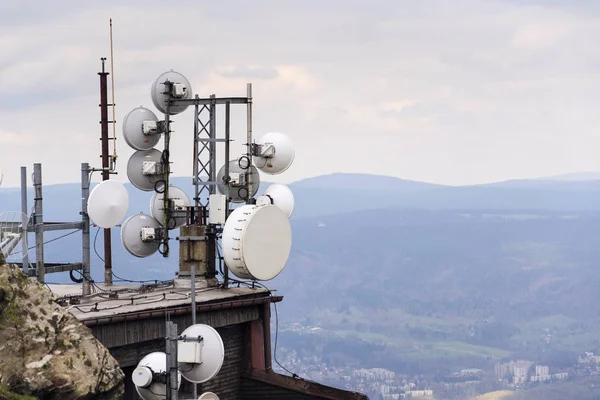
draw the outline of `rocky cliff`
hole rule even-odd
[[[124,375],[117,362],[103,345],[93,336],[91,331],[66,310],[55,303],[53,295],[47,288],[36,281],[28,278],[15,266],[0,263],[0,400],[10,392],[46,399],[66,400],[75,399],[118,399],[122,397]]]

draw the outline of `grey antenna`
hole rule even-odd
[[[162,400],[166,399],[166,380],[168,379],[166,354],[163,352],[154,352],[147,355],[139,362],[137,367],[132,374],[132,380],[135,386],[137,392],[142,399],[147,400]],[[181,373],[177,372],[177,389],[179,389],[181,382]]]
[[[170,221],[167,222],[169,229],[175,229],[185,224],[186,220],[186,210],[191,204],[190,199],[184,191],[176,186],[169,186],[168,198],[169,198],[171,206],[171,216]],[[164,193],[155,193],[152,198],[150,204],[150,210],[151,214],[161,226],[164,226],[164,207],[163,205]]]
[[[157,145],[161,137],[162,127],[156,115],[150,110],[142,106],[131,111],[124,117],[123,124],[123,133],[124,139],[129,146],[136,150],[148,150]]]
[[[162,152],[155,149],[148,149],[150,150],[137,151],[133,154],[128,161],[127,168],[127,175],[130,182],[137,188],[144,191],[150,191],[160,189],[156,187],[157,183],[162,181],[163,177],[163,173]]]
[[[3,173],[1,169],[0,170],[0,185],[2,184],[3,178]]]
[[[14,256],[14,261],[18,257],[19,260],[26,256],[28,249],[26,248],[20,250],[16,250],[19,244],[27,233],[27,227],[30,219],[24,213],[16,211],[11,211],[0,214],[0,253],[2,253],[7,261],[12,261]]]
[[[249,162],[247,157],[241,157],[241,158],[229,161],[229,181],[225,182],[225,166],[221,167],[217,176],[218,189],[221,194],[228,195],[231,202],[238,203],[245,202],[248,198],[252,198],[258,191],[260,184],[260,175],[258,169],[253,166],[251,167],[252,183],[252,193],[248,194],[246,183],[246,174],[248,171],[248,166]]]
[[[131,254],[137,257],[142,258],[150,256],[157,252],[159,247],[160,224],[153,218],[144,214],[138,214],[130,217],[122,224],[121,231],[121,241],[126,250]]]
[[[194,383],[203,383],[215,377],[219,372],[223,364],[224,358],[224,345],[221,337],[217,331],[211,326],[203,324],[195,324],[185,329],[182,333],[178,341],[178,349],[177,354],[179,366],[179,370],[185,379]]]
[[[191,99],[193,95],[190,82],[181,74],[172,70],[160,75],[153,83],[151,89],[151,97],[154,105],[161,113],[166,113],[166,106],[169,100],[173,98],[180,100]],[[188,107],[187,103],[183,105],[171,105],[169,108],[169,115],[175,115],[185,111]]]

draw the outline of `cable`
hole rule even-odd
[[[103,263],[105,262],[104,258],[100,256],[97,250],[96,246],[97,238],[101,228],[99,226],[98,228],[95,235],[94,239],[94,243],[93,244],[94,251],[96,255]]]
[[[56,238],[54,238],[43,243],[43,245],[45,245],[53,242],[63,238],[71,235],[79,231],[81,231],[81,229],[77,229],[69,233],[63,235]],[[18,251],[11,254],[12,255],[18,254],[22,252],[22,250],[20,251]],[[29,250],[33,249],[37,246],[33,245],[35,246],[28,247],[28,251]]]
[[[156,284],[168,282],[173,282],[173,280],[168,280],[164,281],[158,280],[134,280],[122,278],[118,276],[111,270],[113,277],[117,278],[116,282],[139,283],[144,284],[149,282],[153,282]],[[101,229],[102,228],[98,227],[94,239],[93,244],[93,248],[96,255],[102,262],[105,262],[104,258],[100,256],[97,250],[97,241],[98,235]],[[102,281],[98,283],[103,283]]]
[[[278,313],[277,306],[275,302],[272,302],[273,305],[275,309],[275,323],[276,327],[275,334],[274,352],[273,356],[274,360],[278,366],[284,370],[294,378],[300,378],[297,374],[293,373],[282,365],[277,359],[277,355],[278,333]]]

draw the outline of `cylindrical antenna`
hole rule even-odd
[[[116,127],[115,104],[115,96],[114,73],[114,65],[113,42],[113,31],[112,18],[110,18],[110,61],[111,91],[112,116],[113,124],[112,122],[113,140],[113,153],[112,157],[114,162],[117,158],[116,145]]]

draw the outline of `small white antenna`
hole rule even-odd
[[[179,370],[185,379],[193,383],[204,383],[215,377],[219,373],[224,361],[224,345],[221,337],[217,331],[211,326],[203,324],[195,324],[185,329],[182,333],[177,343],[178,346],[177,351]]]
[[[111,228],[119,224],[125,216],[129,207],[129,196],[127,190],[124,185],[113,180],[106,180],[94,187],[89,196],[87,207],[89,216],[93,223],[98,226],[104,228]]]
[[[166,113],[166,106],[169,101],[173,97],[180,100],[185,99],[191,99],[193,96],[191,85],[187,78],[181,74],[171,70],[160,75],[153,83],[151,89],[151,97],[154,105],[161,113]],[[186,104],[184,105],[177,105],[169,107],[169,115],[176,115],[186,110],[190,106]]]
[[[284,134],[277,132],[271,132],[264,135],[256,141],[255,146],[256,151],[253,158],[256,165],[261,171],[271,175],[279,174],[287,170],[291,165],[294,160],[295,154],[295,149],[291,140]]]
[[[162,181],[163,175],[162,152],[155,149],[151,149],[143,151],[141,150],[135,152],[130,158],[127,165],[127,176],[130,182],[137,188],[143,191],[150,191],[158,189]]]
[[[257,205],[272,204],[281,209],[289,218],[293,213],[295,202],[293,194],[287,185],[279,184],[274,183],[270,185],[261,196],[257,198]]]
[[[141,258],[150,256],[157,252],[159,247],[158,233],[160,232],[160,224],[152,217],[142,213],[130,217],[122,224],[121,231],[121,241],[125,249],[134,256]]]
[[[243,156],[238,159],[229,161],[229,181],[225,182],[225,170],[226,165],[222,166],[217,175],[217,186],[220,193],[228,196],[229,200],[234,203],[240,203],[244,202],[248,199],[254,197],[258,190],[260,185],[260,175],[258,169],[254,166],[251,167],[251,171],[248,171],[249,165],[248,158]],[[248,194],[248,191],[245,178],[247,171],[252,175],[252,193]]]
[[[211,392],[205,392],[197,399],[200,400],[219,400],[219,398],[215,393]]]
[[[166,372],[166,354],[163,352],[154,352],[147,355],[139,362],[137,367],[132,374],[132,380],[140,397],[145,400],[162,400],[166,398],[166,379],[168,379]],[[181,372],[177,371],[177,389],[179,389],[181,382]]]
[[[0,185],[2,184],[3,178],[3,173],[1,169],[0,170]]]
[[[176,186],[170,185],[168,192],[168,197],[172,206],[171,211],[179,212],[183,215],[177,216],[172,215],[168,223],[168,228],[173,229],[177,228],[185,224],[186,220],[185,213],[186,210],[191,204],[189,197],[183,190]],[[162,226],[164,219],[164,193],[155,193],[152,198],[150,204],[150,211],[153,218],[155,218]]]
[[[122,128],[125,141],[130,147],[136,150],[148,150],[156,146],[161,138],[161,134],[158,130],[158,117],[150,110],[144,107],[140,107],[128,112],[124,118]]]

